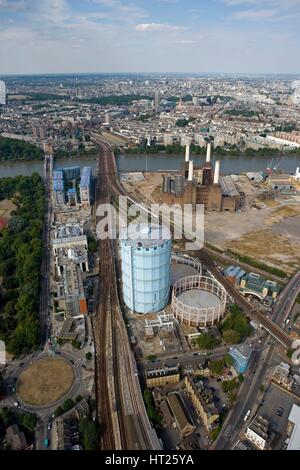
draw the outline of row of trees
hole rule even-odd
[[[31,177],[21,176],[0,179],[0,200],[11,199],[17,208],[12,212],[8,227],[0,233],[0,276],[2,280],[1,284],[0,315],[0,338],[5,342],[7,351],[17,356],[27,353],[37,348],[40,340],[39,317],[40,271],[43,250],[42,239],[42,232],[44,212],[44,187],[41,177],[35,173]]]
[[[27,142],[21,140],[6,138],[0,136],[0,161],[19,160],[37,160],[42,158],[43,154],[40,148]]]
[[[284,152],[282,150],[269,148],[251,149],[250,148],[243,150],[234,145],[229,147],[214,147],[214,154],[230,156],[234,157],[244,155],[251,157],[259,157],[280,155]],[[138,146],[125,149],[124,154],[153,154],[164,153],[168,155],[183,155],[184,149],[180,144],[166,145],[153,143],[148,147],[146,140],[144,143]],[[191,154],[198,155],[206,155],[206,148],[204,147],[197,146],[193,144],[191,147]],[[294,149],[287,152],[290,155],[300,155],[300,149]],[[188,124],[189,120],[182,120],[184,125]],[[118,154],[122,152],[117,151]]]
[[[153,397],[151,390],[147,389],[144,389],[144,395],[143,393],[146,410],[149,418],[152,422],[154,426],[158,426],[161,424],[162,420],[162,416],[157,413]]]

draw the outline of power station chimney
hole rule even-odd
[[[214,184],[219,184],[220,168],[220,161],[218,161],[220,160],[216,161],[215,165],[214,180]]]
[[[193,173],[194,167],[194,163],[191,159],[191,161],[189,161],[189,166],[188,177],[188,181],[191,182],[193,181]]]
[[[185,162],[189,162],[190,154],[190,145],[188,144],[186,145],[185,158]]]
[[[211,159],[211,143],[209,142],[207,143],[207,147],[206,162],[209,163],[210,163]]]

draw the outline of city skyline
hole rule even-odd
[[[284,72],[291,74],[300,73],[295,59],[299,47],[300,35],[297,29],[300,12],[300,0],[285,0],[284,5],[278,0],[267,0],[262,7],[258,0],[205,0],[199,5],[199,1],[163,0],[148,1],[100,0],[43,0],[39,2],[23,0],[0,0],[0,42],[5,45],[0,51],[0,74],[87,73],[145,72],[170,73],[180,72],[201,73],[248,73],[259,74]]]

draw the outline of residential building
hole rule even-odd
[[[183,438],[191,434],[195,430],[195,426],[192,425],[188,417],[181,398],[178,393],[174,392],[169,394],[167,398],[168,403],[171,411],[176,423],[177,428],[182,438]]]
[[[253,420],[248,427],[246,431],[246,436],[248,440],[252,443],[260,450],[264,450],[267,446],[267,442],[269,438],[269,422],[261,416],[257,415]]]
[[[81,204],[84,206],[90,206],[91,204],[92,188],[92,168],[90,167],[83,167],[81,174],[80,189],[80,196]]]
[[[300,449],[300,406],[293,404],[290,414],[288,418],[288,433],[289,439],[288,443],[287,450],[295,450],[299,451]]]
[[[180,372],[178,367],[167,367],[158,369],[154,369],[146,371],[146,384],[148,388],[159,387],[164,386],[170,384],[175,384],[179,383],[180,379]]]
[[[278,365],[277,365],[274,371],[272,378],[273,382],[277,383],[279,385],[288,390],[291,390],[294,382],[294,380],[290,374],[290,368],[289,364],[282,362]]]
[[[185,383],[186,389],[192,401],[197,413],[205,427],[208,432],[211,432],[214,426],[218,423],[219,419],[219,414],[214,404],[213,399],[213,395],[209,393],[205,393],[206,391],[203,386],[197,387],[197,386],[191,377],[187,376],[185,378]]]
[[[7,442],[11,447],[14,450],[23,450],[28,449],[28,446],[25,435],[19,428],[17,424],[12,424],[7,428],[6,433],[6,438]]]
[[[55,170],[54,172],[53,170],[53,192],[54,202],[55,206],[60,206],[64,204],[65,204],[65,192],[63,176],[63,172],[59,170]]]

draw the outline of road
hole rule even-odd
[[[50,170],[51,168],[49,155],[45,155],[44,169],[45,191],[45,213],[42,238],[43,238],[43,256],[41,266],[41,283],[40,300],[39,311],[41,335],[41,346],[43,348],[48,338],[48,317],[49,309],[50,287],[50,237],[51,215],[52,206],[51,205],[51,191],[50,184],[51,180]]]
[[[254,365],[252,364],[239,393],[238,400],[234,406],[230,414],[226,420],[219,436],[213,446],[214,449],[223,450],[232,448],[238,439],[238,436],[246,423],[244,423],[244,417],[248,410],[252,411],[247,423],[249,423],[252,416],[254,416],[258,406],[257,400],[260,386],[265,382],[268,372],[277,362],[275,356],[276,349],[274,343],[270,340],[268,335],[262,344],[262,348],[257,357]],[[273,315],[273,319],[274,323],[279,324],[289,315],[293,307],[296,298],[299,293],[300,285],[300,272],[298,272],[290,281],[282,292],[277,302]],[[258,366],[256,372],[254,367]],[[256,373],[253,375],[253,370]]]
[[[286,286],[282,292],[277,302],[276,307],[273,314],[273,321],[284,328],[287,326],[284,323],[290,315],[292,311],[294,305],[297,298],[300,293],[300,270],[293,277]]]

